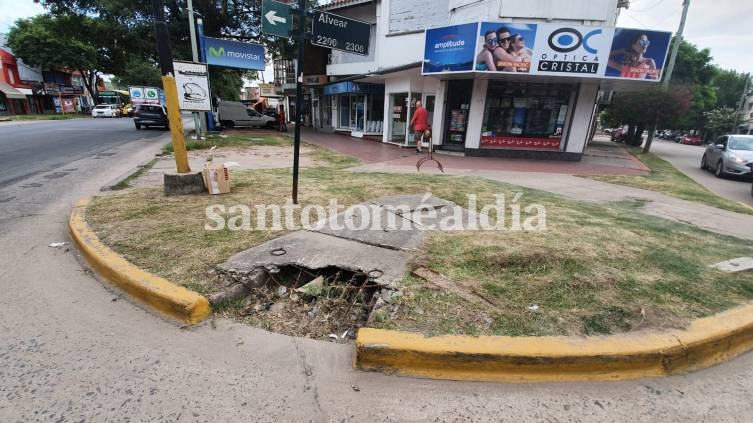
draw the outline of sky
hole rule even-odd
[[[753,6],[751,0],[691,0],[684,35],[685,39],[701,48],[709,48],[716,64],[725,69],[732,69],[742,72],[753,72]],[[629,9],[622,9],[616,26],[624,27],[670,31],[677,32],[682,10],[682,0],[631,0]],[[0,0],[0,32],[6,32],[16,19],[28,17],[44,12],[43,7],[30,0]],[[264,73],[268,82],[271,77],[271,70]]]
[[[739,72],[753,72],[753,2],[749,0],[691,0],[683,36],[685,40],[701,48],[709,48],[714,63],[725,69],[733,69]],[[662,30],[676,32],[678,28],[682,12],[682,0],[631,0],[629,9],[622,9],[617,24],[620,27]]]

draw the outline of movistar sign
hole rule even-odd
[[[255,70],[265,70],[265,51],[264,46],[258,44],[237,42],[207,37],[204,38],[205,54],[207,64],[226,67]]]

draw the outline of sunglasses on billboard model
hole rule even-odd
[[[495,38],[491,39],[486,40],[486,44],[492,45],[496,45],[499,44],[498,40]]]
[[[638,40],[638,44],[643,47],[648,47],[650,45],[650,41],[649,40],[645,40],[641,39],[642,40]]]

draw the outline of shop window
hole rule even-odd
[[[331,127],[332,125],[332,113],[333,109],[332,105],[333,97],[331,96],[326,96],[323,98],[324,106],[324,111],[323,115],[324,121],[324,126]]]
[[[370,95],[367,98],[367,116],[365,132],[370,133],[381,133],[383,128],[384,112],[384,96]]]
[[[517,84],[498,82],[490,82],[487,94],[482,127],[481,148],[517,148],[534,149],[538,148],[559,149],[568,111],[570,100],[576,88],[572,85]]]
[[[350,129],[350,96],[346,95],[342,95],[338,97],[339,99],[339,118],[338,127],[344,129]]]

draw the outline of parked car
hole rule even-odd
[[[726,135],[718,138],[714,144],[708,145],[701,161],[701,169],[713,170],[718,178],[727,175],[734,175],[750,177],[753,176],[753,171],[750,165],[753,163],[753,135]]]
[[[698,145],[699,147],[702,143],[702,140],[700,136],[696,135],[694,135],[686,134],[681,137],[679,141],[680,144],[694,145]]]
[[[120,109],[117,105],[107,104],[100,104],[92,109],[92,117],[122,117]]]
[[[133,113],[134,123],[137,130],[139,130],[143,127],[147,128],[151,126],[160,126],[167,130],[169,127],[169,122],[167,112],[164,106],[158,105],[137,105]]]
[[[276,119],[270,116],[264,115],[253,109],[248,108],[240,102],[226,101],[220,100],[218,106],[218,119],[222,127],[227,128],[232,128],[236,126],[255,127],[262,127],[273,128],[276,124]]]

